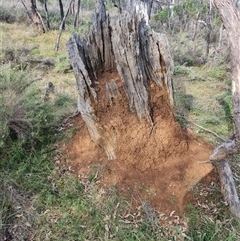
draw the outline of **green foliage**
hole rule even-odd
[[[97,3],[95,2],[97,1],[91,0],[83,0],[82,3],[82,8],[86,10],[90,11],[95,9]]]
[[[29,134],[28,131],[31,127],[29,120],[25,117],[26,113],[22,101],[22,94],[21,96],[22,88],[27,84],[27,80],[24,78],[25,74],[23,71],[19,71],[15,74],[10,68],[6,68],[8,69],[1,71],[1,76],[0,89],[2,93],[0,100],[0,123],[1,127],[0,134],[2,140],[0,148],[4,146],[4,142],[8,141],[11,135],[20,138],[24,138]]]
[[[232,118],[233,114],[232,105],[231,87],[226,70],[227,67],[223,65],[204,65],[200,67],[175,66],[174,75],[174,90],[175,110],[177,114],[183,116],[194,123],[198,124],[203,127],[212,130],[224,138],[226,138],[233,134],[233,122]],[[213,140],[213,136],[209,135],[201,129],[196,128],[199,135],[207,136],[208,140]],[[188,123],[181,118],[178,119],[182,126],[191,125],[191,123]]]
[[[0,123],[1,127],[0,132],[1,139],[0,144],[0,148],[5,149],[12,145],[12,142],[19,141],[28,148],[39,149],[43,148],[45,146],[54,142],[56,138],[56,129],[63,119],[64,117],[68,115],[72,105],[73,105],[74,101],[72,97],[65,93],[60,93],[56,95],[53,101],[43,101],[43,91],[40,90],[34,81],[29,80],[28,73],[25,71],[15,71],[9,67],[1,71],[1,77],[0,88],[1,92],[0,101]]]
[[[189,68],[183,65],[178,65],[174,67],[174,75],[186,75],[187,76],[190,72]]]
[[[155,21],[160,21],[164,23],[167,23],[169,18],[170,12],[168,8],[166,8],[160,11],[159,12],[159,13],[154,16]]]
[[[223,197],[220,191],[219,183],[212,182],[208,185],[201,183],[197,184],[193,191],[195,194],[194,200],[195,204],[193,205],[189,205],[186,212],[186,217],[188,221],[189,226],[187,235],[194,241],[226,241],[235,241],[239,240],[240,236],[240,226],[239,220],[234,219],[231,215],[229,209],[228,205],[223,202]],[[240,161],[234,157],[232,157],[229,163],[234,163]],[[235,170],[237,173],[239,170],[239,166]],[[199,197],[199,193],[204,194]],[[237,180],[237,185],[239,183]]]
[[[189,235],[193,241],[210,241],[219,240],[219,238],[216,232],[214,223],[206,216],[202,214],[199,210],[195,209],[193,208],[195,207],[190,206],[189,208],[188,221],[189,219],[188,225],[189,223]]]
[[[17,22],[20,23],[29,23],[29,19],[26,14],[23,10],[23,9],[16,6],[13,6],[9,7],[5,5],[2,4],[1,8],[0,9],[0,21],[3,21],[10,24],[13,23]]]
[[[51,158],[53,158],[52,146],[58,137],[56,129],[59,125],[66,114],[69,114],[69,107],[72,103],[72,99],[65,94],[61,94],[52,101],[50,100],[45,103],[42,99],[43,93],[35,83],[29,79],[30,74],[25,71],[12,69],[10,65],[7,68],[6,65],[1,68],[1,77],[0,88],[1,92],[0,101],[0,134],[1,138],[0,149],[0,187],[2,191],[0,193],[0,239],[4,238],[1,236],[13,223],[22,227],[21,236],[19,240],[27,239],[28,232],[25,230],[25,225],[37,227],[39,218],[37,218],[39,214],[33,210],[30,212],[31,207],[27,206],[29,202],[29,197],[36,195],[36,204],[40,202],[43,208],[46,201],[51,202],[61,199],[52,187],[52,179],[57,178],[54,175],[54,166]],[[60,196],[66,195],[66,199],[72,199],[75,193],[71,194],[73,190],[68,187],[69,191]],[[67,190],[67,183],[64,190]],[[34,205],[31,201],[31,206]],[[78,184],[80,183],[75,179]],[[24,208],[28,209],[27,212]]]
[[[208,3],[204,1],[190,0],[186,0],[182,1],[177,5],[174,7],[174,11],[176,15],[180,17],[181,16],[184,14],[186,14],[188,17],[189,18],[195,17],[196,13],[198,13],[199,12],[203,18],[203,20],[205,16],[203,15],[206,15],[208,9],[207,4]]]
[[[30,54],[33,55],[39,55],[40,53],[40,51],[37,47],[32,49]]]
[[[55,71],[59,73],[63,73],[70,69],[70,64],[66,55],[59,55],[58,57],[57,55],[55,66]]]
[[[55,100],[54,105],[57,107],[68,107],[73,101],[73,100],[68,94],[64,93],[59,93],[56,99]]]
[[[8,223],[9,216],[10,214],[11,208],[5,193],[4,192],[3,180],[0,178],[1,183],[0,186],[2,193],[2,195],[0,195],[0,233],[4,233],[5,229],[6,229],[5,224]]]
[[[224,112],[224,116],[225,120],[228,125],[228,129],[229,131],[233,131],[233,110],[232,97],[232,93],[229,91],[225,91],[227,92],[222,93],[217,99],[220,105],[221,105]]]

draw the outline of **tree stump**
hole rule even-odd
[[[70,62],[73,68],[77,83],[78,94],[78,110],[82,115],[75,120],[80,129],[67,145],[66,152],[70,159],[66,160],[66,164],[80,178],[88,173],[95,164],[99,164],[104,167],[104,174],[100,182],[104,185],[116,185],[124,192],[136,193],[143,200],[150,200],[151,204],[158,210],[171,213],[173,210],[184,211],[185,197],[190,189],[199,181],[211,172],[212,168],[210,164],[202,165],[197,162],[208,159],[212,147],[196,138],[187,135],[187,131],[182,129],[176,121],[173,110],[173,92],[172,87],[173,61],[166,36],[152,31],[148,24],[148,7],[145,2],[140,1],[129,1],[133,5],[128,7],[126,12],[123,7],[117,16],[109,16],[101,0],[94,16],[92,33],[82,38],[76,35],[71,36],[67,44]]]
[[[115,150],[118,143],[118,135],[121,135],[117,129],[113,121],[109,120],[109,123],[101,123],[101,108],[108,108],[111,112],[111,106],[115,103],[127,97],[129,115],[136,115],[140,122],[147,121],[151,131],[156,127],[156,118],[154,110],[156,103],[153,102],[153,95],[157,95],[161,92],[159,98],[163,101],[168,108],[167,112],[174,120],[173,111],[173,93],[172,86],[173,60],[171,55],[166,37],[162,34],[154,32],[148,25],[148,13],[146,5],[142,2],[137,2],[134,8],[129,12],[124,11],[120,14],[110,18],[103,1],[99,1],[99,5],[94,15],[93,26],[92,32],[86,38],[81,38],[76,35],[71,36],[67,44],[68,55],[75,74],[79,96],[78,101],[78,109],[87,126],[91,139],[105,150],[108,159],[116,159],[116,154]],[[117,73],[121,80],[117,82],[115,79],[110,79],[105,83],[100,82],[101,76],[107,73]]]

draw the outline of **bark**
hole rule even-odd
[[[206,33],[206,59],[208,58],[210,47],[210,40],[212,29],[212,4],[210,0],[209,5],[209,11],[207,15],[207,23],[206,28],[207,26]]]
[[[219,30],[219,40],[218,49],[220,50],[221,49],[222,41],[223,28],[223,24],[221,24],[221,26]]]
[[[65,29],[65,24],[63,21],[65,14],[64,16],[64,11],[63,7],[62,0],[59,0],[59,6],[60,10],[61,20],[62,21],[61,24],[63,22],[62,30],[63,29]]]
[[[70,9],[70,13],[71,15],[75,15],[75,1],[76,0],[72,1]]]
[[[218,172],[220,177],[221,187],[222,194],[224,195],[225,200],[229,205],[230,210],[235,216],[239,218],[240,216],[240,203],[237,192],[234,182],[233,175],[231,169],[227,160],[222,159],[220,162],[215,162],[214,165],[216,168]]]
[[[151,13],[153,4],[153,0],[144,0],[147,5],[147,9],[149,20],[151,17]]]
[[[97,89],[99,77],[103,72],[117,72],[121,78],[123,88],[128,100],[128,104],[130,112],[136,115],[140,121],[148,121],[152,124],[151,104],[149,102],[149,85],[154,82],[158,89],[164,89],[169,94],[169,106],[172,106],[173,101],[171,76],[173,71],[173,61],[170,54],[167,40],[164,35],[152,31],[148,25],[148,14],[146,4],[136,1],[136,6],[130,9],[133,11],[124,11],[117,16],[110,18],[106,11],[103,0],[100,0],[98,8],[94,16],[93,25],[93,29],[87,38],[83,39],[76,35],[71,36],[67,44],[67,48],[71,64],[73,68],[77,83],[79,96],[78,103],[78,109],[88,128],[92,140],[104,149],[108,159],[116,159],[116,150],[117,134],[114,125],[110,124],[110,128],[101,123],[94,108],[98,102],[98,93]],[[112,79],[106,85],[106,97],[110,102],[121,98],[117,85]]]
[[[58,34],[55,45],[54,50],[57,51],[58,51],[59,47],[59,44],[62,32],[64,28],[65,24],[65,22],[69,13],[71,6],[71,5],[74,0],[70,0],[68,8],[66,13],[64,17],[61,22],[59,29]]]
[[[44,3],[45,15],[47,23],[47,28],[50,29],[49,15],[47,5],[47,0],[44,0]]]
[[[230,46],[232,66],[232,89],[233,111],[233,118],[235,129],[235,134],[233,137],[216,147],[210,157],[210,161],[212,161],[217,167],[220,177],[222,186],[222,190],[224,194],[225,198],[228,202],[230,206],[230,210],[236,215],[236,217],[240,218],[240,208],[239,199],[236,192],[234,190],[235,186],[231,171],[226,160],[228,156],[233,154],[240,153],[240,37],[240,13],[238,8],[234,2],[230,0],[214,0],[213,3],[218,10],[220,14],[223,24],[227,32],[229,45]]]
[[[80,12],[81,0],[78,0],[77,5],[77,11],[75,17],[74,23],[74,27],[75,29],[79,27],[79,16]]]
[[[48,31],[47,30],[42,19],[41,15],[38,13],[36,5],[36,0],[31,0],[31,8],[32,18],[34,23],[40,31],[44,33]]]

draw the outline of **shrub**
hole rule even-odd
[[[34,80],[30,82],[27,72],[21,70],[19,71],[13,70],[9,67],[1,72],[1,78],[0,89],[2,93],[0,100],[0,126],[2,127],[0,130],[0,135],[2,138],[0,144],[0,148],[4,148],[13,142],[17,140],[29,148],[29,144],[32,148],[37,148],[48,143],[51,143],[54,138],[54,133],[57,126],[61,120],[56,114],[55,112],[53,103],[49,102],[44,102],[42,99],[42,93],[34,83]]]
[[[55,65],[55,68],[56,72],[60,73],[64,73],[68,71],[68,69],[69,71],[71,67],[68,59],[66,55],[59,55],[57,58]]]
[[[0,89],[2,93],[0,100],[0,117],[1,115],[0,124],[2,127],[0,131],[0,135],[2,138],[0,145],[0,147],[4,146],[4,142],[9,141],[9,139],[22,139],[26,137],[31,131],[31,124],[30,120],[26,118],[26,112],[23,103],[23,98],[22,91],[24,87],[27,83],[27,79],[25,77],[25,73],[21,71],[15,73],[9,68],[2,71],[0,75],[2,80],[0,84]]]

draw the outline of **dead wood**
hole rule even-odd
[[[232,89],[233,111],[233,117],[235,129],[235,135],[215,148],[210,156],[210,160],[216,167],[219,173],[222,189],[224,196],[230,207],[230,209],[236,217],[240,219],[240,203],[238,195],[236,191],[235,184],[233,178],[232,172],[227,161],[228,156],[233,154],[240,153],[240,37],[240,13],[239,9],[235,3],[231,0],[213,0],[213,3],[218,10],[220,14],[222,21],[227,33],[231,52],[232,70]]]
[[[105,72],[117,72],[121,79],[123,88],[128,100],[129,110],[138,117],[140,121],[146,120],[153,125],[149,92],[150,83],[154,83],[159,89],[165,90],[169,97],[169,105],[171,109],[173,102],[171,77],[173,70],[173,61],[169,49],[167,40],[165,36],[159,33],[155,33],[148,25],[148,14],[147,7],[142,1],[136,1],[136,5],[131,8],[131,11],[123,11],[115,17],[110,18],[106,10],[103,0],[99,0],[99,5],[94,15],[92,32],[83,39],[76,35],[72,35],[67,44],[67,48],[71,64],[73,68],[77,83],[79,96],[78,103],[78,109],[82,117],[86,124],[92,140],[104,149],[109,159],[115,159],[116,155],[115,151],[117,140],[117,134],[115,128],[114,123],[110,123],[108,127],[100,122],[99,118],[96,113],[95,107],[98,102],[98,94],[96,90],[99,76]],[[106,91],[106,97],[110,102],[121,98],[115,82],[111,80],[105,85]]]
[[[185,120],[193,125],[194,125],[199,128],[213,135],[222,141],[225,141],[225,139],[224,139],[216,133],[211,130],[208,129],[192,121],[191,121],[185,117],[181,115],[174,115],[177,117],[181,118]]]

